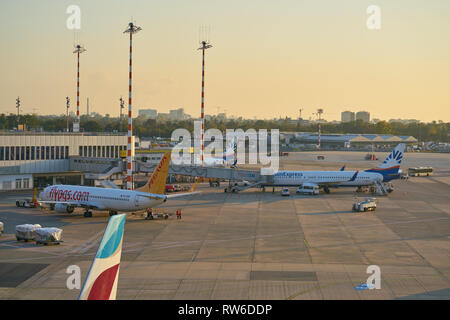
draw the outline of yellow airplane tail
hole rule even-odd
[[[135,190],[140,191],[148,193],[159,194],[164,194],[165,190],[166,181],[168,173],[169,165],[171,156],[171,152],[169,151],[164,154],[164,155],[148,181],[145,185]]]

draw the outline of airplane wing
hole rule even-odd
[[[195,192],[181,193],[171,194],[166,196],[168,199],[173,198],[187,196],[203,193],[199,191],[200,192]]]
[[[139,193],[138,196],[144,197],[157,200],[160,199],[165,199],[166,197],[166,195],[162,194],[143,193]]]
[[[189,191],[190,192],[184,193],[178,193],[165,196],[169,199],[169,198],[173,198],[187,196],[193,195],[201,193],[202,192],[195,192],[195,189],[199,181],[198,177],[196,181],[194,184]]]

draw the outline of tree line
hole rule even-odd
[[[339,123],[321,123],[321,133],[379,134],[387,134],[407,136],[413,136],[421,141],[450,142],[450,123],[445,123],[441,121],[426,123],[409,123],[380,121],[376,123],[369,123],[358,120],[353,122]],[[282,120],[269,120],[229,119],[225,120],[214,116],[206,122],[206,128],[217,128],[223,132],[227,129],[241,129],[246,130],[252,128],[257,130],[262,129],[278,129],[282,132],[316,132],[318,128],[318,123],[310,123],[302,124],[287,118]],[[66,116],[42,116],[35,114],[24,114],[19,116],[12,114],[0,114],[0,130],[15,130],[19,122],[26,125],[27,130],[40,130],[48,132],[62,132],[66,130],[67,120]],[[133,133],[139,137],[162,137],[169,138],[174,130],[178,128],[184,128],[192,132],[194,128],[194,119],[176,121],[172,120],[164,120],[148,119],[141,116],[133,119]],[[117,117],[102,116],[97,114],[93,116],[81,115],[81,130],[87,132],[127,132],[127,117],[121,120]],[[76,117],[69,117],[69,127],[71,127]]]

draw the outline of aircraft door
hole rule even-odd
[[[139,197],[136,195],[134,195],[134,203],[135,207],[139,207]]]

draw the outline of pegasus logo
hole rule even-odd
[[[150,181],[149,185],[151,186],[154,182],[158,176],[160,172],[162,167],[167,160],[167,158],[168,157],[164,156],[163,157],[151,178]]]

